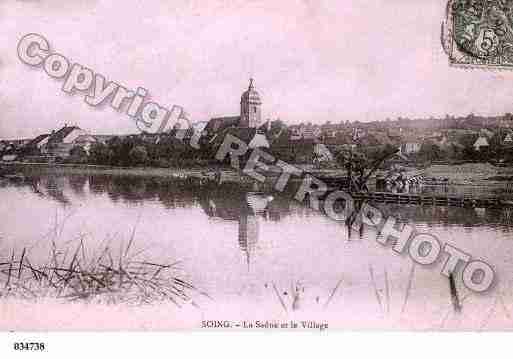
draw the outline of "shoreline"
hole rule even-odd
[[[117,175],[154,177],[168,177],[172,178],[177,177],[184,178],[189,177],[202,178],[204,179],[211,178],[220,172],[223,176],[233,180],[237,179],[240,181],[250,178],[241,171],[237,171],[228,166],[218,166],[212,165],[201,167],[184,167],[180,168],[176,167],[171,168],[149,167],[124,167],[84,164],[41,163],[25,162],[10,162],[0,161],[0,168],[14,168],[15,171],[25,173],[35,172],[50,173],[75,174],[94,174]],[[344,175],[345,171],[342,169],[320,169],[312,170],[305,167],[304,171],[316,175],[326,174],[335,176]],[[271,179],[279,176],[280,172],[272,171],[268,171],[265,176]],[[302,165],[293,165],[300,168]]]
[[[17,171],[23,172],[40,171],[46,173],[81,174],[95,174],[118,175],[143,176],[152,177],[190,177],[207,178],[210,172],[216,172],[220,170],[223,172],[229,172],[227,168],[210,166],[202,168],[170,168],[148,167],[123,167],[83,164],[58,164],[38,163],[16,162],[0,162],[0,167],[8,167],[13,168]]]
[[[249,178],[240,171],[235,170],[228,166],[219,166],[211,165],[203,167],[162,168],[158,167],[123,167],[87,164],[76,164],[21,162],[10,162],[0,161],[0,168],[13,168],[17,172],[28,173],[35,172],[39,173],[74,174],[98,174],[122,176],[158,177],[171,178],[187,178],[210,179],[219,173],[227,180],[239,182],[246,182]],[[451,168],[444,166],[437,166],[438,170],[434,172],[432,166],[425,169],[427,177],[439,179],[449,179],[446,185],[457,186],[473,186],[478,187],[507,185],[513,183],[513,169],[497,168],[497,173],[490,173],[486,175],[474,173],[467,173],[463,176],[457,173],[457,167]],[[345,174],[344,169],[310,169],[305,166],[304,171],[315,176],[341,176]],[[270,171],[264,175],[270,179],[278,176],[280,174]],[[436,183],[424,183],[430,186],[445,185]],[[374,175],[369,181],[374,181]],[[294,165],[300,167],[302,165]]]

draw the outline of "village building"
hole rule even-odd
[[[79,146],[80,147],[88,154],[90,153],[90,150],[93,144],[97,142],[97,141],[94,136],[88,134],[84,134],[79,136],[73,141],[75,146]]]
[[[399,137],[400,145],[400,153],[404,155],[409,155],[418,153],[420,151],[422,143],[422,139],[419,139],[418,137],[411,135],[404,135]]]
[[[343,125],[339,124],[333,124],[328,121],[328,122],[320,126],[321,133],[321,137],[326,138],[332,137],[336,137],[338,134],[343,132]]]
[[[207,142],[215,145],[221,143],[224,136],[228,133],[242,140],[251,148],[264,147],[269,149],[270,145],[267,135],[269,128],[269,120],[262,124],[261,113],[261,108],[262,102],[259,93],[254,89],[253,79],[251,79],[247,90],[243,92],[240,102],[240,114],[237,116],[229,116],[212,118],[207,124],[203,130],[206,135]]]
[[[33,139],[27,146],[41,151],[46,145],[47,144],[50,137],[50,134],[42,134]]]
[[[504,148],[508,148],[508,149],[513,147],[513,133],[511,132],[509,132],[505,134],[502,139],[502,145]]]
[[[105,145],[111,140],[116,137],[121,137],[123,136],[109,135],[93,135],[93,136],[96,141],[97,142]]]
[[[403,143],[400,148],[402,154],[408,155],[417,153],[419,152],[421,147],[421,143],[414,141],[410,141]]]
[[[481,151],[487,148],[489,148],[489,143],[488,139],[484,135],[480,135],[474,143],[473,146],[476,151]]]
[[[327,146],[322,143],[318,143],[314,145],[314,162],[321,163],[328,163],[334,161],[334,156]]]
[[[96,139],[84,130],[76,126],[69,126],[65,125],[64,127],[50,135],[45,145],[41,147],[41,152],[53,157],[64,159],[70,156],[71,150],[76,146],[80,146],[87,152],[91,145]]]
[[[38,155],[43,154],[46,150],[46,144],[47,144],[50,137],[50,134],[43,134],[38,136],[32,140],[24,147],[24,151],[23,151],[25,155]]]
[[[311,139],[315,139],[320,138],[323,132],[321,126],[314,125],[310,124],[304,124],[293,126],[291,126],[292,133],[291,140]]]
[[[290,136],[290,140],[292,140],[294,141],[302,139],[303,137],[300,125],[292,125],[294,126],[289,126]]]

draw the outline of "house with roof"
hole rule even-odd
[[[97,142],[96,138],[93,136],[88,134],[84,134],[77,137],[73,142],[74,145],[80,147],[85,150],[85,151],[88,155],[93,144]]]
[[[73,147],[78,146],[82,147],[87,152],[93,142],[96,142],[96,139],[84,130],[76,126],[69,126],[66,125],[57,131],[51,133],[46,144],[42,148],[42,152],[54,157],[65,158],[69,157]]]
[[[270,143],[270,150],[273,155],[278,156],[280,160],[292,163],[313,163],[316,158],[323,157],[324,151],[322,151],[325,149],[316,145],[323,143],[317,139],[305,138],[296,139],[294,133],[288,129],[283,131],[282,131],[278,137],[273,139]]]
[[[400,152],[405,155],[407,155],[414,154],[419,152],[422,144],[420,142],[413,140],[408,140],[404,142],[403,142],[400,147]]]
[[[321,137],[326,138],[331,137],[335,137],[339,134],[343,132],[344,132],[344,126],[341,124],[332,123],[328,121],[320,126],[321,132]]]
[[[289,126],[290,136],[290,140],[298,140],[302,139],[301,126],[299,125],[291,125],[293,126]]]
[[[310,124],[302,124],[295,128],[294,130],[294,134],[293,138],[294,140],[305,139],[315,139],[320,137],[322,133],[321,127],[317,125],[313,125],[309,123]]]
[[[502,136],[502,139],[501,144],[503,147],[508,149],[513,148],[513,133],[510,131],[507,132],[507,133]]]
[[[228,128],[222,131],[213,139],[211,143],[215,146],[220,145],[224,139],[226,135],[230,134],[235,137],[247,144],[249,149],[260,148],[269,148],[270,144],[265,134],[253,128],[243,128],[231,127],[233,128]]]
[[[50,137],[50,134],[42,134],[32,139],[25,147],[25,151],[23,151],[27,154],[44,154],[46,150],[46,144],[47,144]]]
[[[480,135],[474,143],[473,146],[476,151],[481,151],[486,149],[489,148],[489,141],[487,137],[483,135]]]
[[[340,131],[335,134],[335,136],[328,135],[321,138],[321,142],[329,149],[332,154],[343,149],[355,148],[356,144],[354,142],[350,133],[346,131]]]
[[[50,138],[50,134],[42,134],[33,139],[27,146],[30,146],[39,149],[43,148],[48,142],[49,138]]]
[[[93,135],[94,139],[95,137],[96,142],[101,143],[105,145],[106,144],[112,139],[115,137],[119,137],[121,136],[111,135]]]
[[[494,139],[494,132],[491,131],[485,128],[481,128],[477,134],[474,134],[474,140],[472,146],[476,151],[482,151],[488,149],[492,143]]]
[[[334,156],[327,146],[323,143],[316,143],[314,146],[314,161],[318,162],[319,163],[326,162],[330,162],[334,161]]]
[[[404,134],[394,139],[399,145],[400,153],[404,155],[410,155],[418,153],[420,150],[422,145],[423,139],[416,136],[412,134]]]

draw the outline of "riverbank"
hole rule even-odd
[[[26,173],[32,172],[43,173],[85,174],[127,175],[134,176],[172,177],[206,177],[211,172],[221,171],[225,172],[230,170],[228,168],[216,167],[211,166],[207,168],[167,168],[145,167],[124,167],[106,166],[83,164],[59,164],[37,163],[15,162],[0,162],[0,167],[10,169],[17,172]]]
[[[58,164],[38,163],[16,162],[0,162],[0,168],[7,169],[10,173],[33,174],[97,174],[119,176],[153,177],[174,178],[181,178],[212,179],[224,181],[239,182],[253,182],[252,178],[245,175],[240,171],[237,171],[227,166],[216,166],[212,165],[205,167],[175,168],[141,167],[123,167],[107,166],[84,164]],[[346,171],[342,169],[314,169],[310,166],[293,165],[315,176],[346,176]],[[281,173],[281,168],[275,166],[271,166],[270,170],[263,174],[268,178],[277,178]],[[290,180],[295,180],[294,175]]]
[[[31,174],[99,174],[119,176],[133,176],[179,178],[218,179],[220,175],[223,181],[243,182],[252,181],[249,177],[227,166],[218,166],[179,168],[135,167],[122,167],[81,164],[60,164],[13,162],[0,162],[0,167],[14,173]],[[497,167],[487,163],[468,163],[459,165],[432,165],[424,169],[425,177],[439,181],[444,181],[449,185],[461,185],[484,186],[492,184],[502,184],[513,180],[513,168]],[[346,171],[342,169],[315,169],[311,166],[294,165],[315,176],[326,177],[338,177],[346,175]],[[273,166],[265,175],[269,177],[278,177],[281,172],[280,168]]]
[[[474,185],[478,186],[483,185],[488,185],[495,182],[504,184],[504,181],[509,181],[513,174],[513,168],[499,167],[494,166],[488,163],[465,163],[467,164],[453,165],[431,165],[425,169],[425,177],[440,180],[446,180],[449,185]]]

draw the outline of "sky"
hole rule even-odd
[[[40,68],[33,68],[21,62],[17,55],[17,43],[27,33],[39,33],[49,40],[51,49],[113,81],[135,90],[139,86],[148,89],[151,100],[167,107],[181,105],[194,121],[204,121],[212,117],[239,114],[240,94],[246,89],[251,77],[262,99],[263,118],[278,118],[289,124],[308,122],[372,121],[398,117],[423,118],[470,114],[494,115],[513,111],[513,72],[472,70],[451,67],[440,43],[440,31],[446,5],[444,0],[363,0],[357,1],[289,0],[272,1],[212,0],[138,1],[122,0],[1,0],[0,8],[0,138],[30,138],[72,124],[97,134],[136,133],[138,128],[124,112],[117,112],[110,107],[94,108],[84,102],[84,93],[67,94],[60,90],[64,81],[51,78]]]

